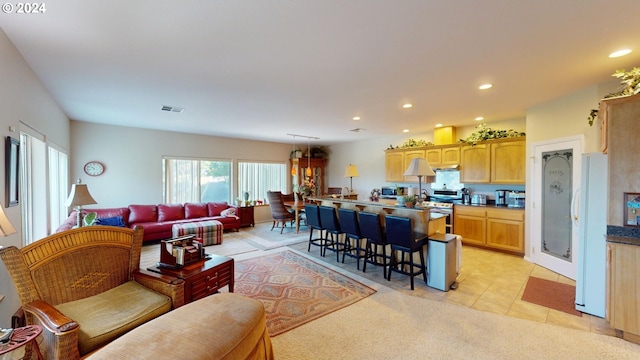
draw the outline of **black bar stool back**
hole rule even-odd
[[[344,249],[342,259],[342,263],[344,263],[345,255],[356,259],[357,265],[357,269],[359,270],[360,259],[364,257],[364,252],[362,246],[362,241],[363,237],[361,234],[358,218],[358,214],[355,210],[339,208],[338,211],[338,216],[341,228],[341,229],[345,234],[345,238]]]
[[[326,252],[326,239],[323,233],[323,229],[321,223],[319,208],[316,204],[305,204],[306,222],[309,227],[310,231],[308,247],[308,253],[310,250],[312,245],[320,247],[320,255],[324,257]],[[313,238],[314,230],[319,231],[319,237]]]
[[[319,206],[320,217],[322,226],[326,233],[326,243],[325,252],[327,249],[336,252],[336,261],[339,261],[339,252],[344,250],[344,243],[340,243],[340,235],[343,234],[337,215],[336,208],[329,206]]]
[[[366,272],[366,267],[367,263],[377,266],[383,266],[383,276],[387,278],[386,266],[387,268],[390,257],[386,253],[387,244],[386,235],[382,226],[382,223],[380,215],[376,213],[362,212],[359,212],[359,223],[361,236],[366,238],[365,253],[365,258],[363,264],[363,272]]]
[[[386,225],[387,242],[391,245],[391,260],[387,278],[390,282],[391,272],[396,272],[410,276],[411,289],[414,290],[414,276],[422,274],[426,285],[427,281],[425,259],[423,249],[426,243],[427,235],[425,234],[414,232],[410,218],[386,215],[385,219]],[[413,256],[418,251],[420,262],[416,263]],[[399,251],[401,258],[397,259]]]

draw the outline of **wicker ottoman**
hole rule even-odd
[[[222,223],[216,220],[206,220],[208,221],[190,222],[175,224],[172,227],[172,234],[174,238],[186,235],[194,234],[197,238],[201,239],[205,246],[221,244],[223,240],[223,227]]]

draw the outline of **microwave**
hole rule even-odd
[[[381,190],[381,197],[394,197],[398,196],[398,188],[403,194],[405,193],[404,188],[400,187],[401,188],[393,187],[382,187]]]

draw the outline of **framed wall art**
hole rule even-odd
[[[640,193],[636,193],[624,192],[624,203],[624,226],[631,226],[640,227]]]
[[[6,207],[17,206],[19,203],[19,190],[18,186],[19,182],[19,141],[9,136],[6,137],[5,160],[5,187]]]

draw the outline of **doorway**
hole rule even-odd
[[[534,160],[533,164],[532,195],[532,224],[531,238],[532,250],[531,259],[537,264],[571,279],[575,280],[577,268],[576,261],[577,257],[578,229],[573,217],[577,214],[575,199],[580,180],[581,163],[581,155],[583,151],[583,136],[565,138],[546,141],[533,144]]]

